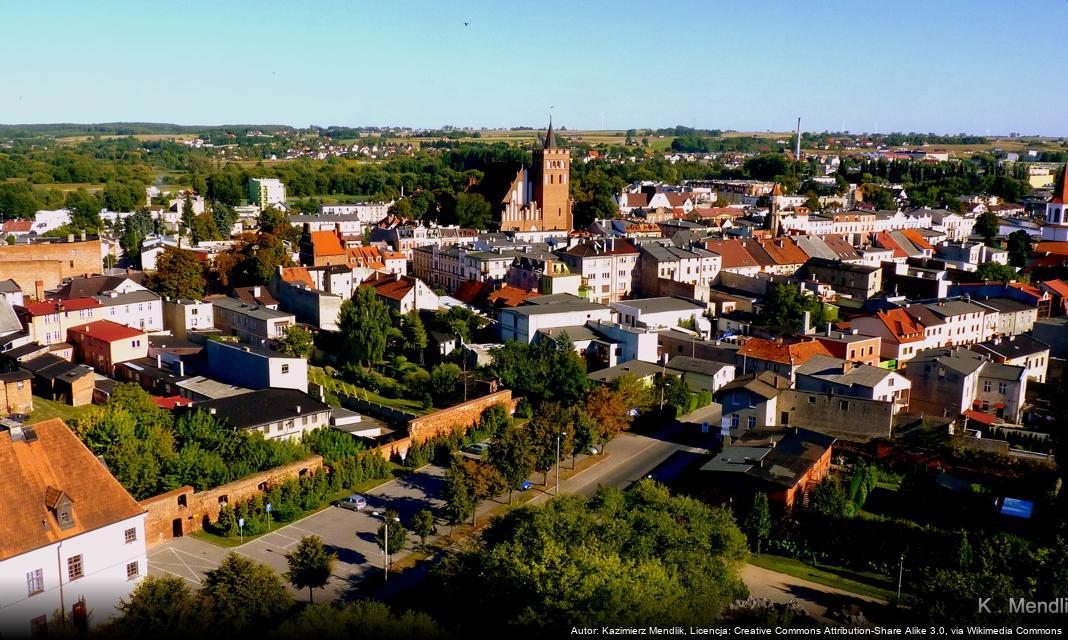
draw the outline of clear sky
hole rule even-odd
[[[808,130],[893,131],[1068,134],[1068,0],[942,0],[877,2],[864,0],[519,1],[404,0],[159,2],[0,0],[0,123],[147,121],[188,124],[393,125],[421,127],[543,125],[551,106],[557,123],[572,128],[621,128],[683,125],[738,130],[791,130],[798,115]]]

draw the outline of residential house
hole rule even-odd
[[[789,510],[828,475],[835,438],[803,429],[792,428],[781,430],[775,429],[755,431],[746,434],[734,445],[728,447],[700,468],[702,472],[708,474],[717,489],[744,500],[750,499],[755,492],[766,493],[770,502],[778,508]]]
[[[822,258],[811,258],[802,266],[802,277],[830,285],[836,293],[863,300],[870,298],[882,291],[882,268],[869,265],[844,262],[840,260],[830,260]]]
[[[853,363],[838,358],[823,356],[815,356],[797,370],[796,379],[796,390],[876,400],[893,403],[895,413],[908,409],[910,381],[906,377],[897,372],[870,365]]]
[[[721,259],[721,271],[730,272],[753,277],[762,270],[761,264],[750,254],[745,245],[741,241],[734,239],[727,240],[706,240],[700,243],[705,249],[719,255]]]
[[[972,345],[971,349],[997,363],[1010,365],[1024,368],[1028,379],[1041,383],[1046,382],[1047,373],[1051,349],[1049,345],[1042,342],[1029,335],[1024,334],[1002,338],[996,337],[988,341]]]
[[[237,336],[243,341],[258,345],[283,338],[287,328],[296,324],[296,319],[292,314],[267,308],[258,304],[251,304],[225,296],[211,296],[206,299],[211,302],[215,327],[227,334]]]
[[[977,409],[985,412],[993,409],[996,416],[1013,423],[1019,418],[1026,393],[1027,369],[988,361],[981,353],[960,347],[926,349],[909,362],[904,372],[912,383],[910,406],[910,412],[946,417],[955,417],[970,409]]]
[[[414,310],[436,311],[439,307],[439,298],[428,285],[418,278],[393,274],[376,273],[361,283],[360,288],[367,287],[373,288],[377,296],[389,306],[401,314],[406,314]]]
[[[691,284],[701,287],[710,288],[717,281],[722,265],[722,259],[717,253],[698,247],[684,249],[669,242],[646,242],[640,245],[640,271],[641,291],[646,295],[659,295],[660,289],[659,281],[663,280]]]
[[[565,293],[578,296],[582,285],[582,275],[571,271],[568,266],[553,254],[548,252],[531,252],[516,256],[506,275],[506,281],[509,286],[548,295]]]
[[[742,374],[748,374],[769,371],[792,381],[798,368],[817,355],[832,356],[831,352],[818,340],[807,340],[795,342],[787,342],[781,338],[773,340],[753,337],[746,341],[737,354],[737,364]]]
[[[760,267],[759,272],[789,276],[793,275],[809,260],[809,256],[788,236],[765,239],[749,239],[744,242],[745,250],[757,263]]]
[[[623,363],[588,373],[587,378],[592,381],[603,384],[611,384],[625,376],[633,377],[647,386],[652,385],[659,375],[678,375],[678,371],[666,370],[663,365],[652,362],[648,362],[640,360],[629,360]]]
[[[57,613],[77,630],[97,626],[119,615],[119,603],[128,600],[143,576],[148,574],[145,540],[145,512],[88,448],[61,420],[55,419],[0,431],[0,464],[6,480],[0,484],[0,577],[0,632],[6,637],[44,637],[51,626],[58,634],[67,631],[57,623]]]
[[[98,372],[110,377],[114,375],[116,364],[148,356],[148,335],[143,331],[107,320],[99,320],[68,329],[69,341],[74,345],[80,361],[92,367]]]
[[[195,408],[206,411],[233,429],[239,431],[259,431],[267,440],[300,440],[305,434],[318,428],[330,427],[331,407],[313,398],[303,391],[285,388],[268,388],[201,402]]]
[[[675,355],[668,361],[667,368],[682,373],[683,380],[692,392],[707,391],[715,393],[728,383],[734,380],[736,369],[734,365],[682,355]]]
[[[603,367],[612,367],[618,364],[635,360],[653,362],[657,361],[657,334],[653,331],[624,326],[618,323],[598,320],[589,320],[585,324],[541,329],[536,333],[534,341],[549,340],[557,344],[565,335],[576,352],[587,360],[587,365],[591,370]]]
[[[997,313],[996,325],[992,335],[1003,336],[1014,336],[1024,334],[1032,331],[1035,322],[1038,318],[1038,311],[1037,307],[1006,297],[992,297],[974,301],[980,305],[994,309]]]
[[[101,303],[93,297],[60,300],[49,299],[16,308],[16,312],[19,316],[32,341],[45,345],[60,343],[66,340],[69,329],[98,320],[104,317]]]
[[[589,301],[568,294],[534,297],[518,307],[501,309],[498,318],[498,325],[501,341],[514,340],[527,344],[533,341],[539,330],[584,325],[590,321],[613,321],[616,313],[611,307]]]
[[[928,346],[927,329],[924,324],[901,308],[893,308],[878,311],[873,315],[853,318],[850,322],[851,328],[860,335],[875,337],[880,340],[879,352],[882,358],[902,363],[914,357],[916,353]]]
[[[280,352],[247,345],[235,344],[214,340],[207,340],[205,351],[207,366],[207,374],[212,378],[222,382],[251,389],[278,388],[285,388],[308,391],[308,363],[305,358],[286,355]]]
[[[771,371],[740,375],[720,388],[714,395],[715,400],[722,405],[722,429],[725,436],[737,437],[749,430],[761,427],[778,425],[777,400],[781,391],[789,389],[792,384],[790,380]]]
[[[631,327],[668,328],[691,324],[696,330],[699,324],[710,324],[704,319],[705,307],[679,298],[666,297],[618,301],[609,305],[618,312],[620,324]]]
[[[878,366],[880,361],[882,338],[861,335],[857,329],[853,329],[849,332],[832,330],[829,322],[824,332],[810,334],[812,338],[822,343],[834,357],[850,362]]]
[[[591,301],[605,304],[629,298],[639,285],[639,268],[638,261],[640,254],[637,248],[628,240],[617,238],[609,238],[602,240],[586,241],[556,254],[569,270],[582,276],[585,295]]]
[[[165,298],[163,302],[163,327],[179,339],[188,339],[191,333],[214,329],[214,315],[212,302],[208,300],[174,299]]]

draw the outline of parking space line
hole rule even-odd
[[[195,585],[199,585],[201,583],[199,581],[169,570],[163,567],[159,566],[153,566],[153,562],[149,562],[149,568],[164,572],[180,578]]]
[[[178,560],[190,573],[194,577],[192,578],[198,585],[201,583],[200,579],[196,577],[197,573],[178,555],[178,550],[172,547],[171,549]]]

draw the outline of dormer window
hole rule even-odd
[[[49,485],[46,489],[45,503],[55,520],[60,530],[66,530],[74,527],[75,524],[73,516],[73,503],[69,496],[63,492]]]

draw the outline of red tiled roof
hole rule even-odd
[[[378,295],[391,299],[400,301],[416,287],[416,279],[408,276],[396,276],[389,274],[374,274],[362,283],[360,287],[367,286],[373,287]]]
[[[2,231],[4,233],[29,233],[32,228],[32,220],[14,219],[12,220],[7,220],[3,222]]]
[[[787,344],[783,342],[758,338],[751,338],[737,353],[742,356],[794,366],[801,365],[816,355],[834,356],[820,341],[810,341]]]
[[[970,419],[985,425],[990,426],[1000,422],[995,415],[981,412],[971,409],[963,411],[963,415]]]
[[[1068,256],[1068,242],[1060,241],[1047,241],[1043,242],[1039,242],[1035,247],[1033,253],[1041,255],[1048,254],[1063,256]]]
[[[750,240],[746,242],[746,248],[755,258],[758,254],[750,249],[754,243],[765,251],[775,265],[802,265],[808,260],[808,255],[798,247],[795,241],[788,237],[778,237],[765,240]]]
[[[895,242],[887,232],[881,232],[875,235],[875,244],[884,249],[892,250],[894,257],[899,258],[904,257],[908,257],[908,253],[899,245]]]
[[[297,283],[304,284],[310,288],[315,286],[306,267],[283,267],[280,272],[280,276],[283,281],[296,284]]]
[[[907,239],[921,249],[930,251],[934,251],[933,247],[919,231],[912,229],[905,229],[900,231],[905,237]]]
[[[687,193],[673,192],[668,192],[663,195],[665,195],[670,205],[674,207],[681,207],[688,201],[692,199]]]
[[[465,280],[459,284],[452,296],[466,304],[480,304],[492,290],[493,286],[491,283],[474,280]]]
[[[147,335],[144,331],[130,327],[108,320],[99,320],[68,329],[68,334],[82,334],[109,343],[138,336]]]
[[[903,309],[896,308],[877,312],[876,318],[883,322],[895,337],[899,343],[917,342],[924,340],[924,326],[917,321]]]
[[[172,410],[177,407],[187,407],[192,406],[196,403],[194,401],[176,394],[175,396],[166,397],[152,396],[152,402],[161,408],[169,410]]]
[[[487,301],[491,306],[499,308],[506,307],[516,307],[531,298],[540,296],[540,293],[528,291],[519,288],[506,286],[501,289],[493,291],[487,296]]]
[[[346,253],[337,234],[333,231],[313,231],[310,235],[311,242],[313,246],[314,256],[343,255]]]
[[[641,193],[630,193],[626,194],[624,206],[633,207],[644,207],[648,205],[650,198],[648,194],[639,192]]]
[[[706,249],[720,255],[722,260],[721,267],[723,269],[760,266],[754,258],[746,249],[744,245],[738,240],[730,239],[732,240],[709,240],[704,243]]]
[[[1042,282],[1040,284],[1044,286],[1060,297],[1068,297],[1068,282],[1057,279]]]
[[[69,311],[74,311],[91,308],[100,307],[100,302],[93,298],[73,298],[75,299],[59,300],[46,299],[47,300],[27,305],[23,308],[33,317],[47,315]]]

